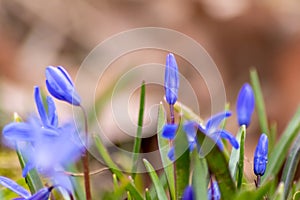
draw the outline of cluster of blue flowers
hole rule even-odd
[[[51,179],[53,184],[63,188],[70,193],[74,192],[70,178],[65,172],[65,168],[79,159],[82,155],[85,149],[84,145],[80,139],[80,134],[73,121],[59,125],[58,118],[54,101],[50,96],[46,96],[46,101],[44,104],[40,89],[37,85],[34,89],[34,97],[39,117],[35,115],[30,116],[25,122],[13,122],[5,126],[3,130],[3,135],[10,145],[10,146],[18,149],[24,154],[27,161],[23,171],[23,177],[26,177],[30,170],[35,169],[41,174]],[[50,66],[46,68],[46,85],[50,94],[54,97],[76,106],[80,106],[80,98],[68,73],[61,67],[56,67]],[[42,200],[48,198],[53,186],[42,189],[32,196],[31,196],[13,181],[4,177],[0,177],[0,183],[11,189],[15,192],[23,197],[22,199],[37,199]]]
[[[221,123],[227,118],[231,116],[231,111],[225,111],[212,116],[205,124],[201,124],[195,121],[186,121],[183,125],[183,130],[185,131],[189,145],[189,150],[192,152],[195,148],[198,152],[200,148],[197,139],[197,133],[200,132],[211,138],[216,143],[220,150],[224,150],[223,141],[220,139],[227,139],[234,149],[239,149],[239,143],[235,137],[232,134],[220,127]],[[173,110],[173,106],[176,102],[178,98],[179,81],[178,68],[174,55],[170,53],[168,54],[166,59],[165,80],[165,94],[167,103],[170,105],[170,114],[171,122],[164,125],[162,132],[162,136],[172,142],[176,136],[178,125],[175,123]],[[248,127],[250,124],[255,105],[254,93],[250,85],[247,83],[244,84],[239,93],[237,100],[237,113],[239,126],[243,126]],[[267,163],[268,145],[268,139],[266,135],[262,134],[255,152],[254,161],[254,173],[259,177],[263,175],[265,171]],[[208,192],[208,199],[212,199],[217,200],[221,198],[217,182],[213,180]],[[193,189],[191,186],[187,186],[183,195],[183,200],[190,200],[194,199],[193,194]],[[174,146],[171,146],[168,155],[171,161],[175,160]]]

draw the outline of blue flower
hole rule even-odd
[[[183,129],[185,132],[187,136],[187,139],[189,143],[189,147],[190,151],[193,151],[196,146],[197,148],[197,130],[198,124],[196,122],[192,121],[188,121],[184,123]]]
[[[254,94],[252,89],[250,85],[247,83],[245,83],[241,89],[238,96],[237,101],[237,112],[238,122],[240,126],[245,125],[248,127],[251,121],[251,117],[254,110],[255,102]]]
[[[205,126],[198,124],[198,129],[206,135],[213,139],[217,144],[220,149],[223,150],[224,148],[221,138],[228,140],[232,146],[236,149],[240,148],[239,147],[239,144],[236,139],[232,134],[227,131],[223,129],[220,129],[219,127],[222,121],[228,117],[231,116],[231,112],[227,111],[225,112],[219,113],[213,116],[206,122]],[[190,130],[187,132],[188,137],[194,137],[195,133],[196,132],[192,129],[185,128],[185,130]],[[193,142],[195,141],[190,140]]]
[[[60,100],[62,100],[76,106],[80,106],[81,100],[79,95],[76,90],[75,91],[74,85],[70,77],[64,68],[60,66],[57,67],[49,66],[46,69],[46,84],[47,88],[51,95]]]
[[[168,104],[173,105],[174,105],[177,100],[178,96],[179,82],[178,69],[176,61],[174,55],[171,53],[170,52],[167,56],[166,60],[165,77],[164,83],[166,100],[167,100]]]
[[[184,191],[182,198],[182,200],[194,200],[195,199],[194,196],[193,190],[192,186],[187,186]]]
[[[176,124],[165,124],[162,131],[162,137],[163,137],[170,140],[174,139],[176,134],[176,129],[177,131],[178,125]]]
[[[221,198],[221,196],[218,185],[216,181],[213,181],[213,182],[209,189],[208,190],[208,200],[220,200]]]
[[[41,94],[40,89],[38,86],[35,86],[34,89],[34,96],[37,109],[42,122],[44,127],[57,127],[58,123],[58,119],[56,111],[56,107],[54,102],[52,98],[49,96],[47,96],[47,104],[48,110],[47,112],[43,103]]]
[[[257,145],[256,148],[254,156],[254,171],[255,175],[259,176],[263,176],[265,172],[268,160],[268,139],[267,135],[263,133],[260,137]]]
[[[8,178],[1,176],[0,177],[0,184],[16,193],[17,194],[21,196],[20,198],[15,198],[15,200],[48,200],[51,192],[54,187],[52,186],[48,188],[43,188],[38,191],[34,194],[32,195],[25,189],[12,180]]]

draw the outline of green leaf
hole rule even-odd
[[[194,167],[193,171],[192,182],[193,190],[195,194],[195,199],[198,200],[202,200],[207,199],[207,190],[209,177],[208,172],[207,164],[205,159],[204,158],[200,158],[197,152],[195,151],[193,151],[192,156]]]
[[[238,177],[236,175],[238,171],[238,168],[239,160],[241,156],[243,157],[244,155],[241,155],[241,148],[235,149],[236,148],[232,148],[232,149],[229,161],[229,169],[232,177],[234,180]],[[240,145],[241,145],[242,135],[244,134],[242,134],[245,130],[245,126],[241,126],[239,129],[238,134],[237,132],[236,138]],[[245,140],[245,139],[246,138],[242,139]],[[245,134],[244,135],[245,137]]]
[[[289,190],[292,184],[295,174],[297,170],[297,167],[299,163],[300,157],[300,136],[299,134],[293,145],[290,152],[284,167],[282,176],[281,181],[282,182],[284,183],[284,196],[286,199],[289,193]]]
[[[240,128],[242,129],[241,133],[240,148],[239,146],[240,152],[238,164],[238,170],[237,185],[238,189],[241,188],[242,183],[243,179],[244,167],[244,156],[245,144],[246,130],[246,126],[244,125]]]
[[[162,103],[160,103],[158,114],[157,134],[159,150],[161,158],[162,163],[164,168],[164,170],[168,183],[170,195],[171,199],[175,200],[176,199],[175,186],[175,181],[173,164],[170,160],[167,155],[170,149],[169,142],[168,140],[162,137],[162,129],[166,122],[166,119],[164,109]]]
[[[269,139],[270,135],[268,123],[266,112],[265,105],[261,88],[260,83],[257,72],[254,68],[253,70],[250,71],[250,77],[253,88],[254,93],[255,97],[255,101],[256,107],[261,129],[261,132],[266,134],[268,137]],[[269,146],[273,146],[274,145],[269,143]]]
[[[187,140],[186,134],[183,129],[183,120],[181,120],[174,141],[173,140],[175,151],[175,158],[174,165],[175,163],[176,185],[176,195],[179,200],[182,196],[185,188],[189,183],[190,163],[190,158],[189,154],[190,154],[189,148],[189,144]]]
[[[141,86],[140,99],[140,104],[138,122],[137,133],[135,138],[133,150],[132,169],[132,178],[135,179],[136,172],[138,164],[137,159],[138,161],[138,156],[140,151],[141,145],[141,141],[143,122],[144,115],[145,97],[145,82],[143,82]]]
[[[99,136],[97,135],[93,135],[95,144],[98,151],[105,163],[108,167],[111,172],[116,175],[119,180],[120,180],[122,184],[124,184],[127,191],[129,191],[133,198],[137,200],[142,200],[143,198],[141,194],[138,191],[134,184],[123,174],[119,168],[114,162],[111,158],[107,150],[103,144]]]
[[[143,161],[148,172],[153,183],[156,190],[157,194],[159,200],[166,200],[168,199],[164,190],[163,186],[159,180],[159,179],[154,169],[150,163],[145,159],[143,159]]]
[[[272,199],[275,200],[285,200],[284,195],[284,183],[281,182],[278,187],[274,196]]]
[[[181,114],[184,118],[188,120],[192,120],[200,124],[203,124],[203,120],[196,114],[187,106],[178,101],[174,104],[174,107],[175,111]]]
[[[168,188],[168,184],[167,179],[165,173],[162,173],[159,178],[159,180],[161,184],[165,190]],[[151,199],[156,200],[158,199],[156,190],[154,185],[152,185],[149,191],[149,192]]]
[[[230,172],[228,168],[228,163],[225,156],[212,139],[208,137],[203,133],[199,130],[198,131],[197,137],[201,147],[200,150],[200,154],[202,157],[205,156],[208,166],[209,170],[215,177],[218,182],[219,188],[221,193],[222,199],[233,199],[236,194],[237,190],[234,182],[231,176]]]
[[[292,119],[283,133],[279,141],[274,148],[270,155],[270,156],[265,174],[262,178],[262,183],[266,181],[270,176],[276,176],[282,166],[283,163],[291,145],[293,141],[297,136],[299,131],[300,131],[300,106],[299,106],[296,113]]]
[[[252,187],[247,187],[247,190],[243,190],[240,192],[238,194],[235,198],[235,200],[254,200],[267,199],[268,196],[273,193],[275,186],[275,182],[274,180],[270,180],[265,184],[257,189],[249,189]]]
[[[145,190],[145,199],[148,200],[152,200],[150,193],[147,187]]]

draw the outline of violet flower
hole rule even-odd
[[[263,133],[260,137],[257,145],[256,148],[254,156],[254,171],[255,175],[259,176],[263,176],[265,172],[268,160],[268,139],[267,135]]]
[[[60,66],[57,67],[49,66],[46,69],[46,84],[47,88],[51,95],[60,100],[62,100],[76,106],[80,106],[81,100],[79,95],[76,90],[75,91],[74,85],[70,77],[64,68]]]
[[[254,94],[252,89],[250,85],[247,83],[245,83],[242,87],[238,95],[237,101],[237,105],[236,110],[237,108],[237,114],[238,122],[240,126],[245,125],[248,127],[251,121],[251,117],[254,110],[255,102]]]
[[[22,197],[15,198],[14,200],[48,200],[51,192],[54,187],[52,186],[48,188],[43,188],[38,191],[34,194],[32,195],[24,188],[18,184],[14,181],[8,178],[1,176],[0,177],[0,184],[16,193],[17,194]]]
[[[208,200],[219,200],[221,199],[221,195],[219,189],[218,183],[215,181],[213,181],[212,184],[208,190]]]
[[[183,194],[182,199],[183,200],[194,200],[195,199],[193,190],[192,185],[191,187],[190,185],[186,187]]]
[[[174,55],[171,53],[170,52],[167,56],[166,60],[165,77],[164,83],[166,100],[170,105],[174,105],[177,100],[178,96],[179,82],[178,69],[176,61]]]

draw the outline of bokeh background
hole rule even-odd
[[[0,119],[1,127],[10,121],[15,111],[25,118],[28,113],[35,111],[32,93],[33,84],[44,87],[44,68],[49,65],[61,65],[65,67],[74,79],[81,64],[92,49],[101,42],[115,34],[134,28],[147,27],[161,27],[173,29],[189,36],[194,39],[205,48],[217,65],[224,82],[228,101],[234,111],[236,97],[242,84],[249,81],[249,69],[254,66],[259,73],[270,122],[277,122],[278,133],[281,133],[298,106],[300,101],[300,2],[296,0],[265,0],[261,1],[243,0],[191,0],[187,1],[173,0],[155,0],[151,1],[141,0],[72,0],[60,1],[56,0],[44,1],[0,0]],[[166,52],[158,51],[145,51],[131,54],[119,59],[114,65],[119,66],[134,66],[141,63],[153,62],[164,63]],[[20,172],[17,160],[14,154],[3,147],[0,153],[0,174],[20,177]],[[252,154],[260,132],[256,115],[253,120],[247,136],[246,169],[248,177],[252,177]],[[202,117],[207,118],[211,114],[208,106],[210,102],[205,86],[199,84],[197,95]],[[98,91],[97,96],[105,95],[110,88],[124,69],[120,67],[115,67],[106,80],[108,84],[101,84],[102,91]],[[128,136],[120,137],[117,129],[108,121],[107,126],[112,132],[111,140],[119,145],[125,145],[129,149],[133,138]],[[147,97],[147,108],[163,99],[163,87],[148,86],[150,93]],[[147,152],[156,148],[155,133],[155,125],[143,141],[143,151]],[[71,115],[70,110],[65,104],[59,103],[59,113],[63,119]],[[235,115],[228,123],[229,128],[234,134],[237,129]],[[197,79],[190,73],[185,71],[185,77],[190,80],[193,86],[197,87]],[[137,110],[134,102],[138,102],[138,91],[129,110]],[[109,173],[95,176],[93,181],[105,177],[110,178]],[[184,71],[183,67],[186,63],[183,59],[179,59],[179,68]],[[108,108],[103,104],[103,112],[108,112]]]

